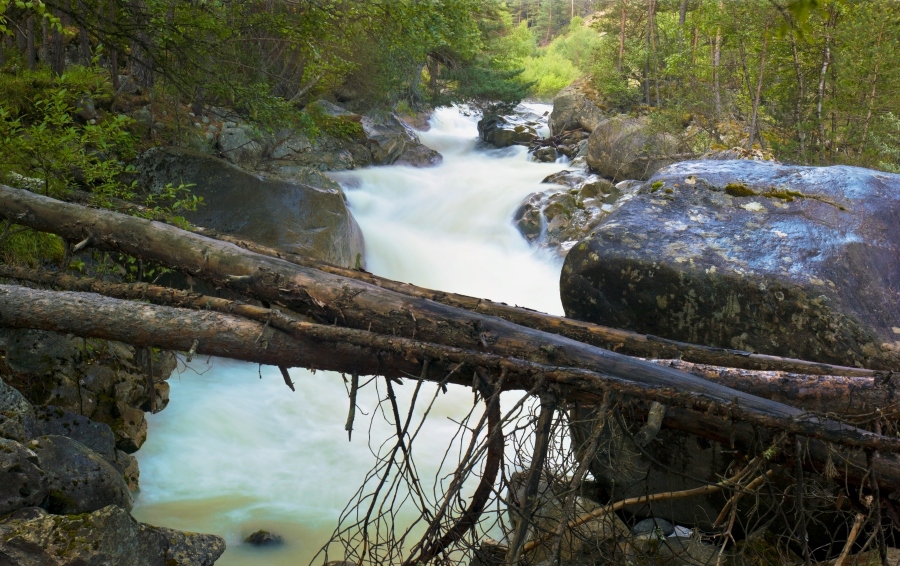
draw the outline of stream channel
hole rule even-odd
[[[297,392],[286,388],[277,368],[221,359],[196,360],[171,376],[171,402],[164,412],[150,416],[149,438],[137,455],[141,471],[141,489],[133,513],[139,521],[197,532],[215,533],[226,538],[228,548],[217,564],[308,564],[331,535],[343,508],[351,500],[375,461],[373,454],[393,429],[382,417],[372,418],[381,390],[373,383],[360,390],[355,431],[349,443],[344,428],[348,407],[347,387],[340,374],[291,369]],[[558,288],[561,258],[529,245],[511,224],[512,214],[527,195],[550,188],[540,180],[564,168],[562,164],[531,162],[525,147],[515,146],[501,150],[478,148],[476,118],[447,107],[433,114],[430,131],[420,133],[421,141],[444,155],[444,162],[435,168],[385,167],[364,169],[335,175],[345,188],[352,211],[365,235],[367,269],[376,274],[422,286],[501,301],[555,314],[562,314]],[[414,453],[422,477],[433,479],[458,427],[451,419],[461,419],[472,405],[472,392],[453,385],[447,394],[438,396]],[[285,544],[268,550],[242,544],[243,538],[261,528],[284,536]],[[408,399],[413,386],[409,380],[397,389],[401,404]],[[551,106],[532,104],[529,109],[543,115]],[[428,383],[421,394],[429,398],[437,387]],[[329,561],[344,558],[331,553]]]

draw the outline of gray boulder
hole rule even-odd
[[[49,497],[48,510],[58,514],[68,514],[89,513],[110,505],[116,505],[130,511],[132,504],[132,499],[128,487],[121,474],[98,454],[76,441],[66,437],[52,435],[39,437],[29,442],[26,446],[35,452],[47,477],[47,488]]]
[[[539,137],[536,130],[537,123],[527,122],[514,116],[508,116],[488,115],[479,120],[477,126],[480,139],[494,147],[501,148],[516,145],[526,145]]]
[[[421,144],[420,140],[413,130],[395,114],[391,113],[378,114],[374,113],[362,116],[361,124],[372,153],[372,165],[387,165],[396,164],[420,167],[434,166],[440,163],[443,158],[439,153]]]
[[[588,141],[586,160],[587,164],[603,176],[616,181],[628,179],[647,179],[660,168],[676,161],[679,150],[678,140],[670,134],[649,131],[650,124],[648,118],[633,118],[622,116],[617,116],[603,121],[593,130]]]
[[[218,536],[183,532],[138,523],[124,510],[115,506],[109,506],[88,514],[72,515],[50,515],[40,510],[24,510],[0,522],[0,563],[21,566],[61,566],[65,565],[100,566],[211,566],[225,550],[225,541]]]
[[[36,453],[16,441],[4,439],[0,439],[0,517],[22,508],[40,505],[47,495],[47,480],[43,471],[40,466],[40,461]]]
[[[253,131],[249,125],[243,124],[239,124],[229,127],[224,127],[218,136],[217,145],[220,152],[231,163],[247,168],[255,168],[263,158],[267,148],[262,134]]]
[[[642,186],[637,195],[594,228],[592,235],[573,248],[566,258],[561,278],[562,301],[568,317],[688,342],[845,365],[887,369],[900,368],[900,260],[900,176],[853,167],[797,167],[764,161],[688,161],[667,167]]]
[[[95,452],[110,463],[116,462],[116,438],[111,428],[107,424],[93,421],[89,418],[55,406],[49,405],[36,408],[36,424],[37,432],[34,436],[42,436],[49,435],[64,436],[76,441]]]
[[[344,267],[355,267],[360,263],[364,253],[362,233],[347,207],[343,193],[337,184],[317,178],[317,186],[276,179],[264,179],[244,171],[222,160],[198,153],[170,147],[151,149],[138,158],[137,165],[141,181],[149,187],[158,187],[168,183],[194,183],[193,193],[204,198],[206,205],[186,215],[189,221],[208,228],[245,237],[258,243],[285,251],[315,258]]]
[[[570,85],[561,91],[553,100],[553,110],[550,115],[549,122],[551,134],[556,135],[566,131],[579,129],[591,133],[604,118],[603,110],[593,102],[580,85]]]
[[[555,250],[561,257],[578,241],[587,236],[591,229],[598,224],[615,209],[633,196],[637,188],[629,189],[624,185],[614,185],[610,182],[597,176],[580,171],[565,170],[547,177],[544,182],[562,185],[569,188],[562,190],[553,190],[529,195],[516,211],[512,223],[529,242]]]
[[[4,438],[22,442],[34,435],[35,427],[35,415],[34,408],[28,400],[17,390],[7,384],[0,377],[0,438]]]

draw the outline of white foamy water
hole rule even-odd
[[[142,489],[133,513],[140,521],[182,529],[225,536],[229,548],[217,564],[307,564],[332,533],[343,507],[352,497],[375,461],[367,439],[369,417],[358,413],[353,442],[348,442],[344,426],[348,405],[345,382],[339,374],[291,369],[297,389],[295,394],[285,386],[276,368],[218,359],[197,361],[170,380],[172,401],[164,412],[150,417],[149,439],[138,453]],[[512,213],[528,194],[548,188],[539,181],[563,166],[528,162],[525,147],[477,151],[475,120],[449,108],[436,111],[430,131],[421,134],[422,142],[444,154],[444,163],[436,168],[382,167],[341,174],[353,212],[365,235],[367,269],[377,274],[431,288],[457,292],[561,314],[558,285],[561,261],[548,253],[531,248],[511,224]],[[453,387],[447,395],[439,395],[421,435],[429,441],[417,443],[415,456],[422,478],[433,478],[458,426],[449,419],[461,419],[472,405],[471,391]],[[240,544],[244,536],[262,528],[283,535],[287,544],[273,550],[260,550]],[[361,390],[358,404],[362,413],[371,414],[384,390],[371,385]],[[377,418],[371,431],[373,448],[393,432],[392,426]],[[409,381],[397,390],[401,401],[408,399],[413,387]],[[421,395],[430,398],[435,388],[428,384]],[[550,107],[532,105],[532,110],[542,113]]]

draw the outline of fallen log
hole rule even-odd
[[[279,250],[199,226],[188,226],[190,231],[233,244],[249,251],[364,282],[403,294],[430,300],[450,306],[501,318],[522,326],[567,337],[577,341],[637,357],[679,359],[696,363],[753,370],[794,372],[810,375],[823,375],[857,377],[888,378],[891,372],[843,366],[736,350],[692,344],[547,314],[530,309],[470,296],[419,287],[408,283],[395,281],[363,271],[336,266],[319,260]],[[130,202],[114,199],[115,209],[120,212],[138,212],[141,216],[164,222],[169,220],[158,212]],[[70,201],[84,205],[91,205],[92,194],[75,190]]]
[[[866,377],[820,376],[771,371],[767,372],[738,369],[692,363],[681,360],[650,360],[654,363],[678,369],[753,395],[777,401],[812,412],[831,415],[836,419],[846,422],[850,419],[870,420],[877,418],[896,420],[900,411],[900,393],[892,381]],[[76,277],[61,273],[0,264],[0,278],[10,278],[65,290],[96,293],[120,299],[137,300],[148,300],[157,304],[175,307],[213,310],[271,324],[275,327],[287,332],[291,329],[282,322],[286,315],[269,309],[196,293],[143,283],[127,284],[114,284],[97,279]]]
[[[598,399],[609,389],[626,395],[667,403],[666,426],[718,441],[736,442],[749,447],[760,439],[756,426],[806,437],[810,462],[821,468],[834,450],[828,443],[887,452],[900,452],[900,440],[834,423],[761,415],[742,406],[715,402],[674,388],[645,386],[625,379],[576,368],[553,367],[532,362],[409,339],[267,315],[262,308],[249,306],[244,315],[255,309],[264,322],[206,310],[191,310],[115,299],[92,293],[46,291],[11,285],[0,285],[0,326],[12,328],[33,328],[125,342],[137,346],[150,346],[232,358],[285,367],[307,367],[353,373],[381,375],[471,386],[471,374],[458,371],[461,364],[471,368],[480,367],[506,374],[502,389],[533,390],[541,382],[565,399]],[[877,455],[872,463],[883,486],[900,492],[900,458],[895,454]],[[857,453],[849,457],[846,481],[860,485],[866,480],[867,468],[865,457]],[[217,299],[209,304],[227,309],[228,300]]]
[[[819,434],[841,431],[842,425],[808,416],[802,410],[740,392],[670,368],[666,368],[564,337],[516,325],[499,318],[455,308],[428,300],[398,293],[373,285],[247,251],[232,244],[211,239],[161,223],[61,202],[26,191],[0,185],[0,199],[4,204],[0,217],[42,231],[54,233],[72,241],[87,242],[96,249],[118,252],[153,261],[258,299],[286,307],[323,323],[369,330],[386,335],[402,336],[549,365],[584,369],[619,377],[652,388],[677,390],[714,404],[727,404],[764,418],[804,422]]]
[[[891,372],[844,366],[681,342],[651,335],[647,335],[543,313],[530,309],[470,296],[419,287],[408,283],[395,281],[363,271],[339,267],[319,260],[281,251],[252,242],[196,226],[192,231],[234,244],[249,251],[281,259],[299,265],[367,283],[402,294],[425,299],[454,307],[504,319],[515,324],[570,338],[577,341],[636,357],[679,359],[696,363],[753,370],[794,372],[800,374],[879,378],[888,378]]]

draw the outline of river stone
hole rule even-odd
[[[416,133],[393,113],[372,113],[362,116],[360,123],[372,153],[372,165],[388,165],[395,164],[426,167],[439,164],[442,160],[442,156],[437,152],[422,145]]]
[[[629,179],[647,179],[660,168],[676,160],[672,157],[680,152],[677,139],[670,134],[650,132],[650,122],[646,117],[634,118],[622,116],[617,116],[603,121],[593,130],[588,141],[587,164],[603,176],[614,181]]]
[[[61,566],[65,565],[98,566],[211,566],[225,550],[224,540],[217,536],[182,532],[138,523],[127,511],[115,506],[109,506],[88,514],[70,515],[50,515],[40,511],[28,514],[17,513],[0,523],[0,563],[21,566]]]
[[[0,517],[22,508],[37,506],[43,502],[47,494],[47,481],[37,454],[16,441],[4,439],[0,439]]]
[[[0,437],[22,442],[34,435],[35,426],[35,413],[34,408],[28,400],[17,390],[7,384],[0,377]]]
[[[194,183],[193,193],[204,198],[206,204],[196,211],[184,214],[189,221],[205,227],[247,238],[256,242],[288,252],[311,257],[344,267],[355,267],[361,262],[364,253],[362,233],[347,207],[343,193],[335,186],[318,187],[279,179],[267,180],[246,172],[222,160],[198,153],[171,147],[151,149],[136,161],[141,180],[147,187],[156,188],[168,183]]]
[[[744,160],[740,161],[696,161],[680,163],[662,170],[640,189],[638,194],[599,224],[588,237],[569,252],[561,277],[562,302],[568,317],[688,342],[830,363],[888,369],[900,368],[900,192],[900,176],[854,167],[802,167]]]
[[[132,499],[128,487],[121,474],[98,454],[76,441],[63,436],[51,435],[36,438],[28,443],[27,447],[34,451],[40,459],[41,465],[47,475],[49,499],[48,510],[54,513],[61,514],[89,513],[109,505],[116,505],[130,511],[132,504]]]
[[[523,121],[514,116],[508,116],[488,115],[479,120],[477,126],[480,138],[485,142],[499,148],[507,147],[513,145],[526,145],[539,137],[534,124]]]
[[[36,427],[38,432],[35,436],[53,435],[64,436],[76,441],[97,453],[112,464],[116,459],[115,435],[109,425],[93,421],[88,418],[52,405],[36,408]]]
[[[245,538],[243,542],[255,546],[276,546],[284,543],[283,537],[265,530],[258,530]]]
[[[570,85],[562,90],[553,100],[553,108],[549,120],[549,125],[552,136],[570,130],[580,129],[591,133],[604,118],[602,109],[595,104],[579,85]]]

